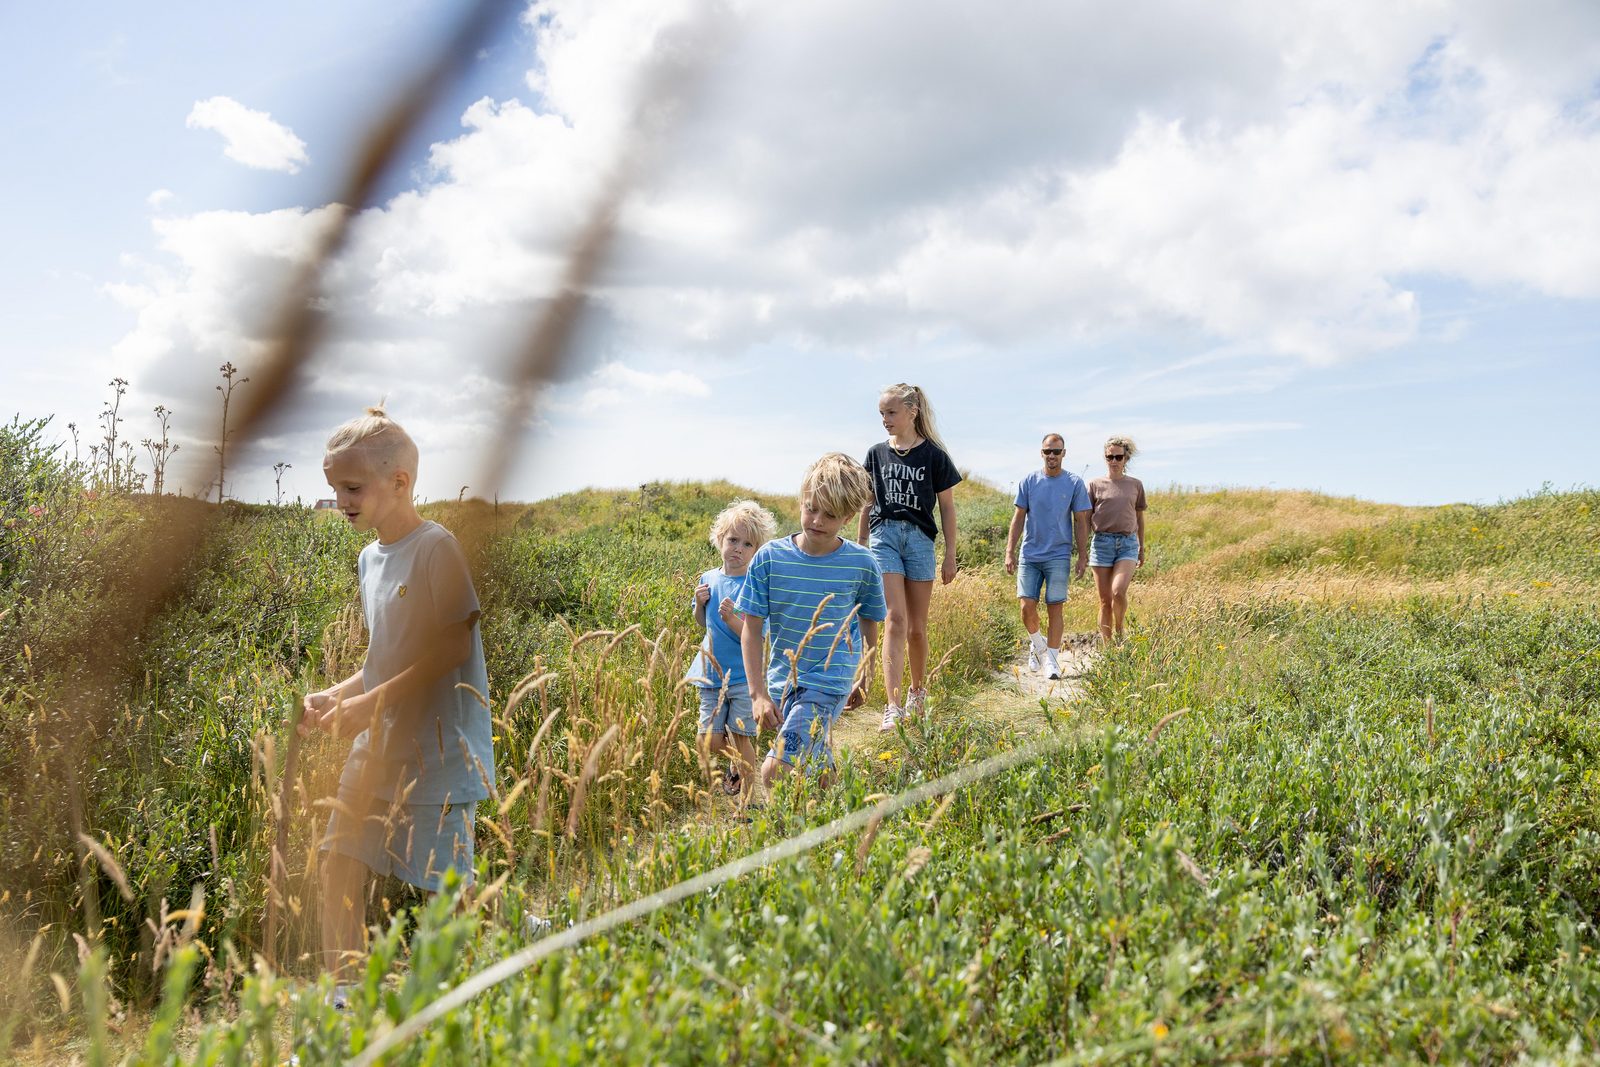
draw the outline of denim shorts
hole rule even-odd
[[[831,727],[842,711],[849,694],[834,694],[798,687],[789,691],[779,708],[781,723],[776,743],[767,755],[786,764],[799,763],[808,774],[832,768]]]
[[[432,893],[442,891],[445,871],[455,869],[464,885],[473,883],[475,847],[473,822],[477,801],[469,801],[453,805],[401,804],[373,796],[361,798],[341,790],[319,850],[353,858],[379,875],[390,875]]]
[[[743,682],[726,687],[698,687],[700,707],[698,734],[729,733],[746,737],[755,737],[758,731],[748,688]]]
[[[1071,559],[1062,559],[1037,562],[1022,561],[1017,572],[1017,595],[1019,599],[1038,601],[1042,590],[1046,603],[1052,604],[1061,603],[1068,599]]]
[[[1092,535],[1089,557],[1089,564],[1093,567],[1112,567],[1115,563],[1125,560],[1138,560],[1140,549],[1139,537],[1134,533],[1119,533],[1097,532]]]
[[[871,530],[869,537],[869,549],[878,563],[880,572],[901,574],[908,581],[933,581],[936,574],[935,552],[933,539],[912,522],[901,520],[886,520]]]

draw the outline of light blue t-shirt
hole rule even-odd
[[[801,551],[792,536],[766,542],[753,557],[737,607],[742,613],[767,619],[772,654],[767,674],[769,694],[779,702],[791,677],[790,653],[798,653],[793,684],[838,696],[850,691],[863,649],[857,617],[881,621],[887,616],[881,575],[877,562],[866,548],[847,540],[826,556],[811,556]],[[816,617],[816,631],[807,638]]]
[[[1014,505],[1027,511],[1021,548],[1022,562],[1038,563],[1070,558],[1074,542],[1072,519],[1074,513],[1092,511],[1092,506],[1085,483],[1077,475],[1065,470],[1053,478],[1038,469],[1024,477],[1018,488]]]
[[[742,686],[746,681],[740,638],[723,620],[718,609],[724,598],[732,600],[736,606],[748,575],[729,576],[718,568],[703,573],[700,580],[710,588],[710,597],[705,607],[706,633],[699,650],[685,677],[702,688],[721,688],[725,680],[727,687]]]
[[[381,735],[392,729],[402,709],[416,726],[409,736],[389,735],[369,781],[363,777],[374,755],[370,728],[355,738],[341,778],[341,790],[369,788],[379,797],[391,801],[411,787],[404,800],[411,804],[437,804],[475,801],[491,795],[485,779],[494,775],[490,710],[459,683],[470,685],[487,699],[489,694],[480,627],[473,623],[471,655],[464,664],[440,678],[419,697],[420,707],[385,707],[377,726]],[[362,671],[363,684],[369,692],[422,659],[433,648],[445,626],[478,616],[480,609],[464,554],[455,538],[441,525],[428,521],[389,546],[376,541],[362,549],[358,565],[361,600],[370,640]]]

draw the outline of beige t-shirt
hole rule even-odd
[[[1097,532],[1135,534],[1138,530],[1136,512],[1145,510],[1147,505],[1144,487],[1139,479],[1129,476],[1118,479],[1103,475],[1088,482],[1088,490],[1093,509],[1091,520],[1092,531]]]

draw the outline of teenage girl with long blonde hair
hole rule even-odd
[[[932,407],[924,391],[916,385],[901,383],[887,387],[880,395],[879,412],[888,439],[870,447],[863,465],[873,479],[874,503],[859,519],[858,540],[868,544],[881,569],[888,612],[882,649],[886,702],[881,731],[891,731],[903,717],[925,711],[928,656],[927,623],[936,569],[934,539],[942,531],[944,543],[943,563],[937,569],[945,585],[956,575],[956,528],[953,489],[962,479],[937,433]],[[910,672],[910,690],[901,691],[908,659]]]

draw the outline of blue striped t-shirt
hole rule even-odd
[[[848,540],[825,556],[811,556],[800,550],[793,536],[767,542],[755,554],[736,607],[743,613],[767,619],[772,651],[767,676],[769,691],[775,701],[781,700],[791,674],[791,653],[797,653],[795,685],[837,695],[849,692],[862,654],[862,642],[856,616],[882,622],[887,615],[880,570],[869,550]],[[840,625],[849,627],[841,637]]]

